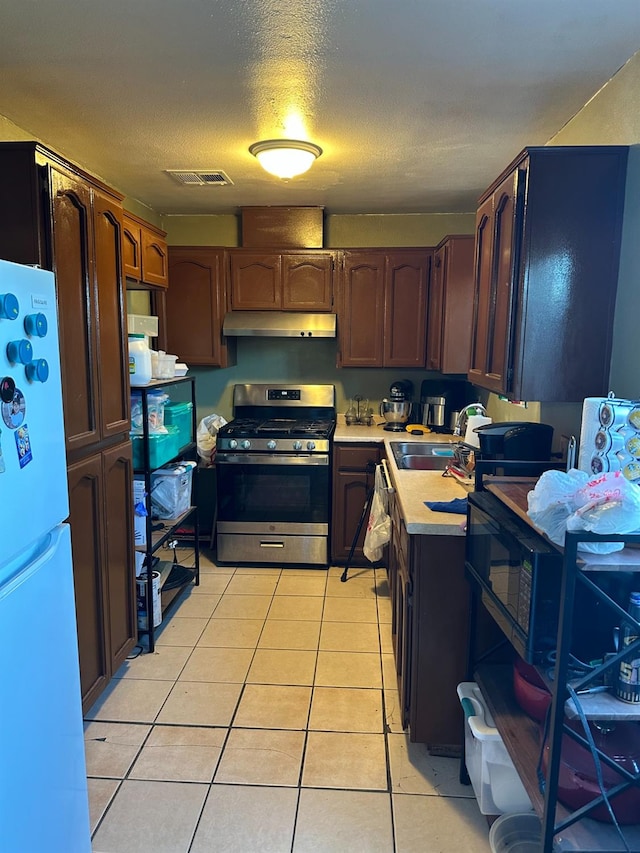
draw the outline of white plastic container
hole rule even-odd
[[[154,471],[151,476],[151,497],[152,513],[161,519],[175,518],[188,510],[191,504],[192,484],[193,469],[197,466],[195,462],[185,462],[179,465],[172,464]]]
[[[458,685],[457,690],[465,715],[465,760],[472,786],[482,813],[495,815],[518,812],[526,812],[532,810],[531,802],[525,790],[487,707],[479,687],[475,682],[464,682]]]
[[[150,382],[152,377],[151,358],[151,354],[146,336],[142,334],[133,334],[128,336],[129,364],[129,378],[131,387],[146,385]]]
[[[175,377],[175,369],[178,356],[164,353],[159,353],[158,360],[158,378],[167,379]]]
[[[542,841],[542,826],[539,817],[533,813],[519,814],[515,813],[502,815],[492,824],[489,835],[489,842],[492,853],[539,853]]]
[[[127,314],[127,328],[128,334],[143,334],[149,337],[158,337],[158,316]]]

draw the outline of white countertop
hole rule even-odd
[[[384,431],[384,422],[377,417],[375,426],[351,425],[347,427],[343,415],[339,415],[334,440],[341,443],[383,443],[385,447],[389,472],[399,501],[401,513],[409,534],[426,535],[449,535],[464,536],[465,515],[433,511],[424,505],[424,501],[448,501],[466,496],[468,489],[451,477],[443,477],[440,471],[398,470],[389,443],[395,441],[452,443],[452,436],[447,434],[429,433],[416,435],[405,432]]]

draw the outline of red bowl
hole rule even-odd
[[[513,685],[515,698],[519,706],[532,718],[538,722],[543,722],[551,701],[551,695],[535,668],[518,657],[514,662],[513,675]]]
[[[593,756],[588,749],[575,741],[565,733],[562,739],[562,751],[558,783],[558,800],[570,809],[575,810],[587,804],[600,795]],[[592,721],[590,727],[596,747],[629,772],[636,774],[640,771],[640,724],[636,722],[617,722],[612,731],[602,732]],[[640,789],[632,787],[611,799],[611,806],[619,824],[636,824],[640,822]],[[604,787],[606,791],[623,781],[623,777],[612,768],[601,762]],[[603,822],[612,822],[606,805],[602,804],[589,813],[588,817]],[[580,734],[584,734],[582,723],[572,720],[565,723]],[[543,757],[543,771],[547,768],[549,746],[545,745]]]

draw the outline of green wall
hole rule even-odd
[[[324,244],[325,248],[436,246],[444,236],[451,234],[470,234],[474,232],[475,212],[465,214],[405,214],[392,215],[372,214],[350,215],[327,215],[325,221],[325,235]],[[233,215],[213,215],[185,216],[162,216],[161,226],[167,233],[167,240],[170,245],[240,246],[240,218]]]

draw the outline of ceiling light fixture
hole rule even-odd
[[[307,171],[313,163],[322,153],[322,148],[312,143],[297,140],[283,139],[273,139],[254,143],[249,148],[249,152],[256,157],[261,166],[269,173],[285,180],[295,177]]]

